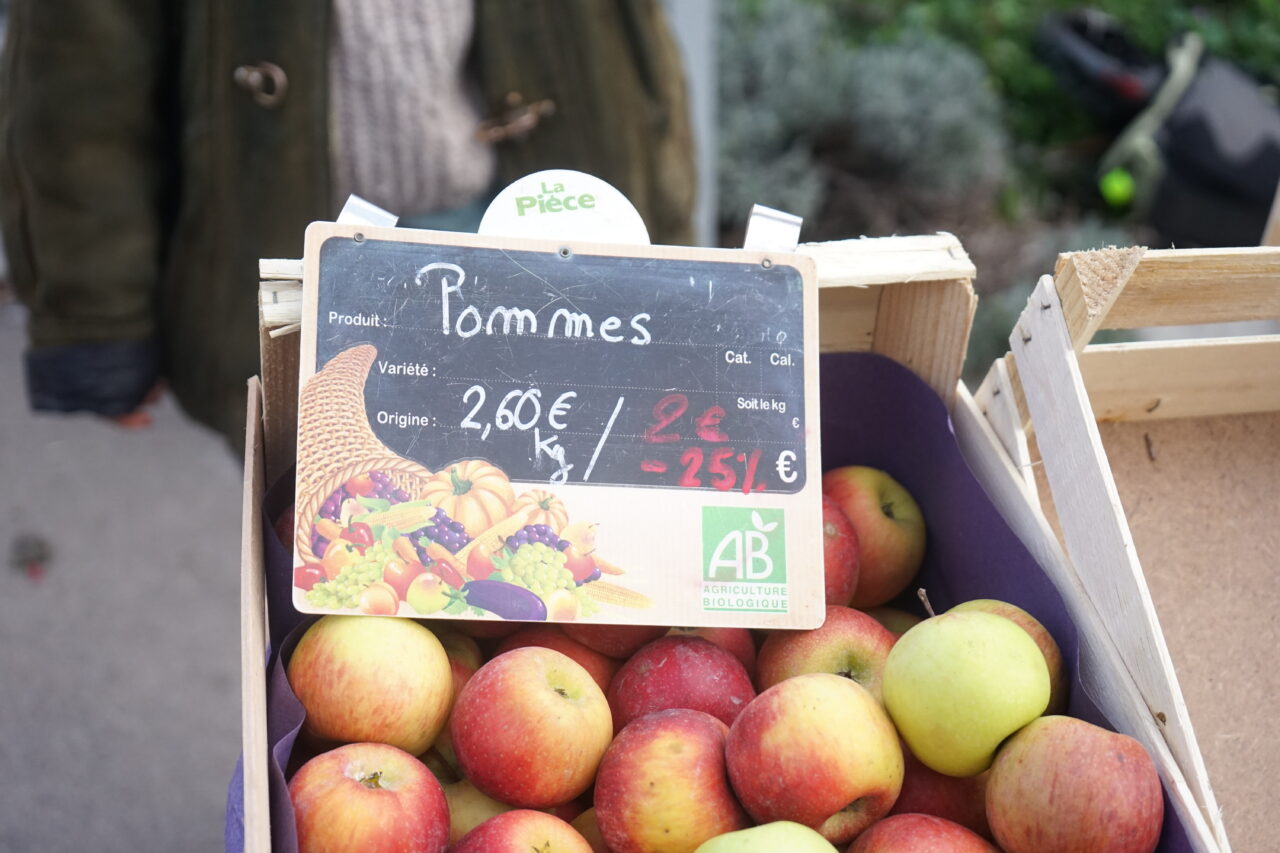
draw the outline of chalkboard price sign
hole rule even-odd
[[[536,551],[563,586],[523,585],[546,605],[557,589],[571,593],[581,611],[608,602],[597,584],[614,584],[620,603],[654,598],[604,576],[617,566],[593,538],[626,527],[651,543],[643,559],[662,549],[653,538],[687,538],[688,560],[703,563],[702,580],[713,584],[732,567],[735,581],[746,578],[772,541],[779,553],[754,568],[795,561],[778,530],[807,552],[802,516],[816,528],[816,303],[812,271],[804,258],[733,251],[563,245],[428,232],[316,224],[308,233],[299,435],[299,490],[308,489],[322,523],[299,517],[300,564],[320,561],[313,588],[294,590],[304,609],[352,609],[352,589],[369,598],[359,579],[340,591],[315,550],[344,546],[351,521],[370,527],[361,557],[371,577],[378,553],[418,558],[415,564],[456,573],[450,616],[504,614],[479,604],[485,584],[520,581],[519,569]],[[722,610],[674,602],[662,609],[689,625],[707,621],[707,613],[807,615],[810,581],[771,575],[770,587],[728,597]],[[418,617],[433,606],[405,585],[394,611]],[[570,497],[591,518],[584,532],[567,516]],[[718,554],[720,527],[743,534]],[[596,578],[567,585],[579,557],[578,573]],[[614,613],[610,621],[637,621],[638,613]],[[325,455],[303,464],[321,446]]]

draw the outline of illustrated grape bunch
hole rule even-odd
[[[442,508],[437,507],[434,516],[429,524],[409,534],[410,540],[414,545],[421,563],[428,564],[430,560],[426,553],[427,546],[432,542],[438,543],[447,549],[450,553],[455,554],[472,541],[465,528],[460,522],[452,520]]]
[[[306,594],[306,600],[313,606],[328,609],[349,609],[357,606],[361,592],[372,583],[381,579],[384,565],[392,555],[389,549],[381,543],[375,543],[365,549],[363,556],[343,568],[333,580],[315,584]]]
[[[545,544],[558,551],[563,551],[571,544],[566,540],[560,538],[551,527],[545,524],[527,525],[506,539],[506,544],[513,552],[518,551],[520,547],[526,544],[537,543]]]

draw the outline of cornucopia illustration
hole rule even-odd
[[[433,472],[417,462],[400,456],[379,440],[369,425],[363,391],[378,350],[364,343],[338,353],[304,385],[299,402],[294,584],[314,610],[409,616],[492,616],[521,621],[569,621],[592,618],[603,604],[644,609],[653,604],[647,596],[601,578],[624,573],[596,552],[596,523],[572,520],[562,498],[544,488],[532,487],[518,494],[504,471],[482,458],[453,461]]]

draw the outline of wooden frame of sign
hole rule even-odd
[[[1280,248],[1194,250],[1115,249],[1062,255],[1054,275],[1042,278],[1010,338],[1011,353],[995,363],[956,426],[963,436],[998,442],[1005,471],[1002,505],[1053,552],[1060,584],[1083,592],[1074,599],[1101,630],[1087,654],[1111,658],[1131,675],[1132,697],[1114,702],[1158,756],[1180,813],[1194,826],[1201,850],[1229,850],[1226,826],[1243,849],[1261,849],[1272,836],[1256,779],[1280,758],[1263,712],[1280,681],[1264,660],[1280,639],[1274,615],[1280,600],[1274,574],[1280,539],[1275,522],[1275,487],[1280,475],[1280,334],[1264,334],[1091,345],[1095,331],[1208,323],[1280,321]]]

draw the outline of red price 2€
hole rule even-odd
[[[698,445],[691,445],[680,454],[680,464],[684,467],[677,485],[696,488],[702,486],[704,473],[709,479],[709,484],[718,490],[729,491],[739,484],[739,473],[733,462],[743,466],[740,488],[744,494],[765,489],[764,483],[756,483],[756,474],[762,451],[756,448],[748,452],[739,452],[727,445],[716,447],[708,452]],[[653,421],[644,433],[644,442],[652,444],[665,444],[681,442],[683,436],[675,430],[675,423],[687,413],[689,401],[686,395],[675,392],[660,399],[652,409]],[[726,413],[723,407],[716,405],[708,408],[693,420],[693,425],[697,439],[712,444],[719,444],[730,440],[720,425]],[[668,469],[667,463],[660,460],[646,459],[641,462],[641,470],[653,473],[665,473]]]

